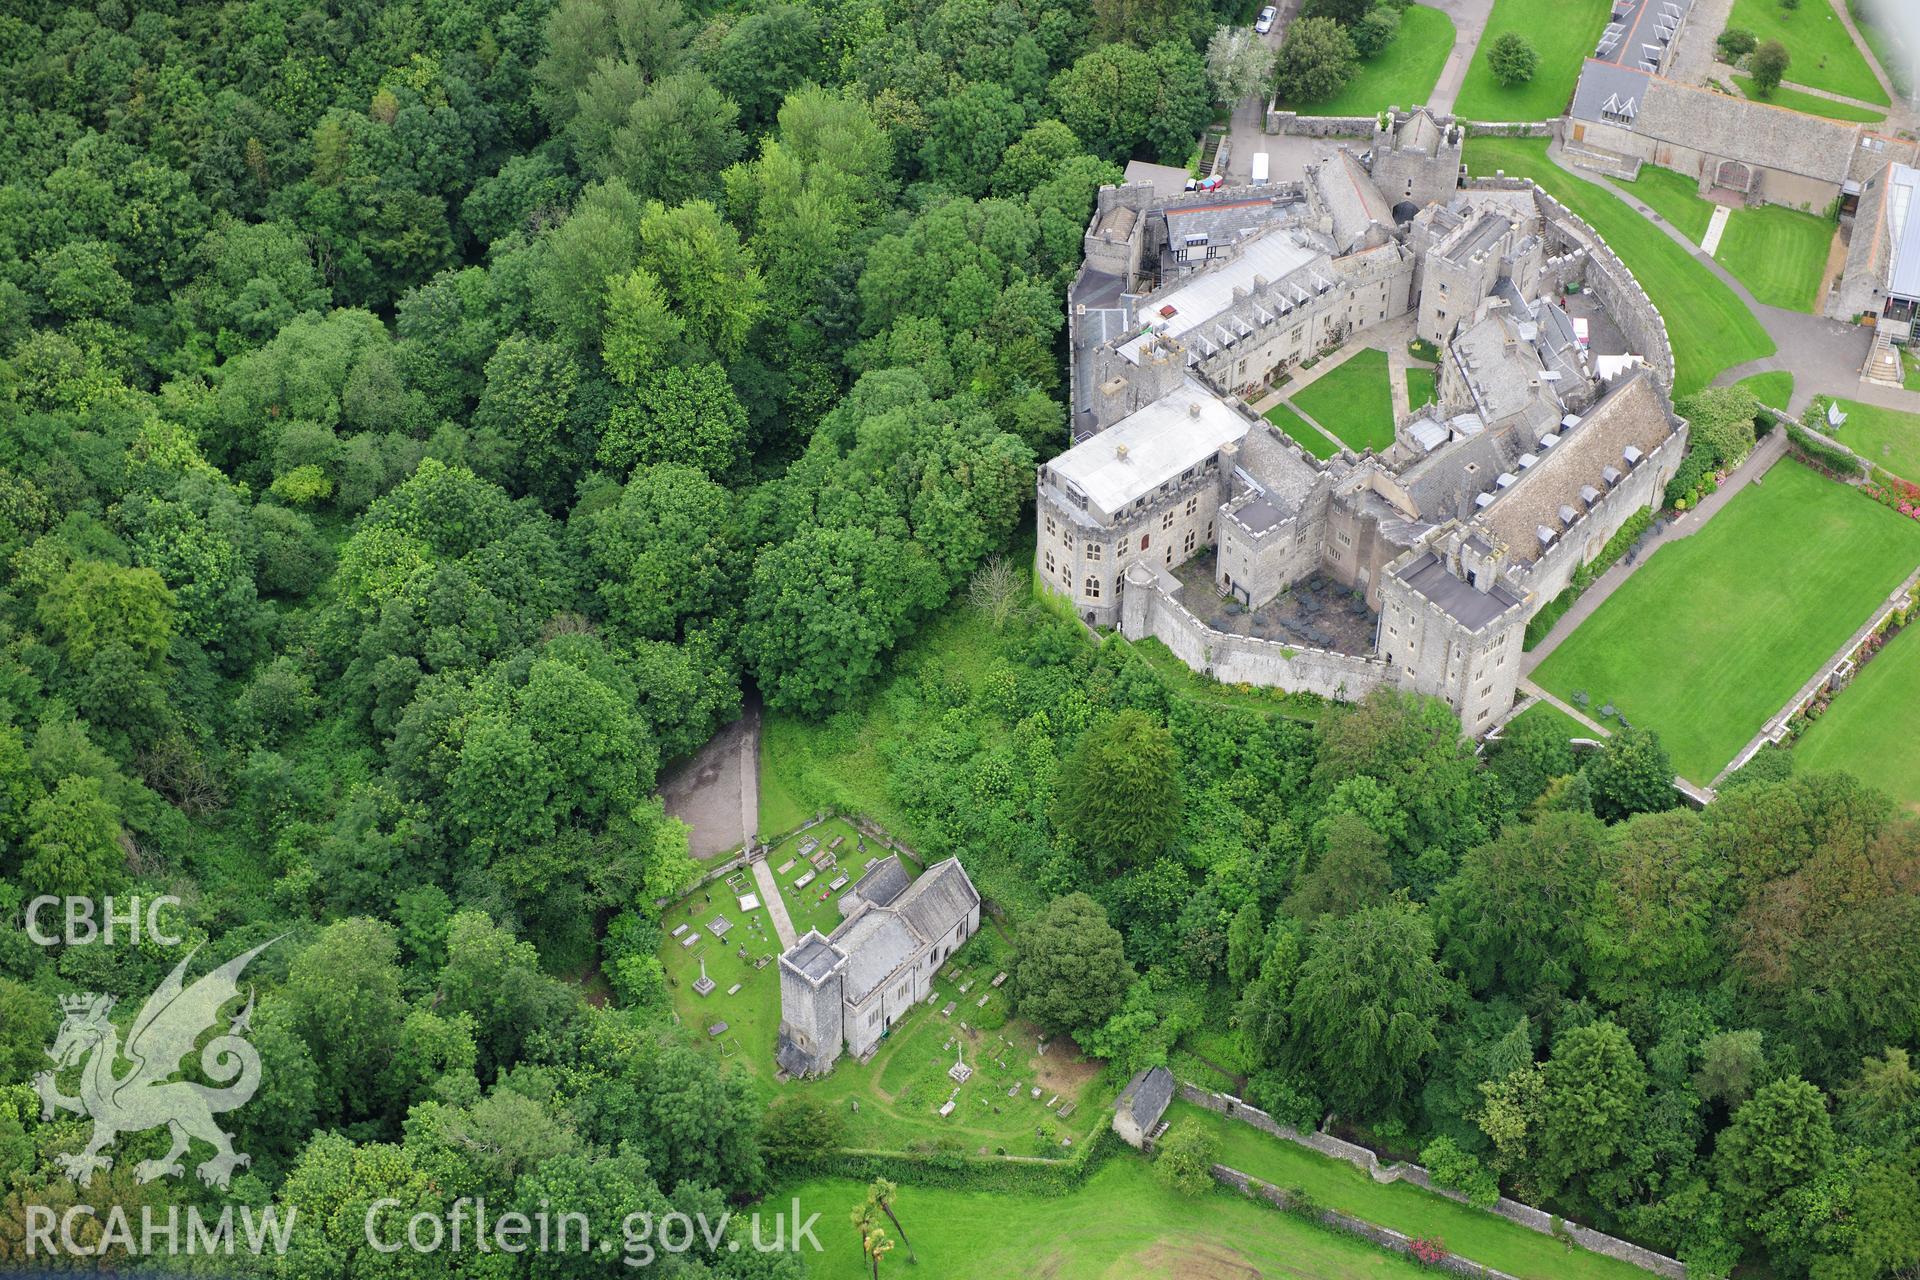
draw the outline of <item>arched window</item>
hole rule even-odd
[[[1101,595],[1101,582],[1098,576],[1090,575],[1085,579],[1085,594],[1092,599],[1099,599]]]

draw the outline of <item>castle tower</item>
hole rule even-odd
[[[1371,174],[1376,185],[1397,208],[1410,203],[1415,211],[1432,203],[1448,201],[1458,186],[1465,134],[1453,116],[1437,116],[1422,105],[1406,112],[1393,107],[1376,118],[1373,142]]]

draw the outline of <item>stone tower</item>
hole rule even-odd
[[[1406,112],[1393,107],[1376,118],[1372,149],[1371,174],[1376,185],[1397,208],[1410,203],[1416,211],[1432,203],[1449,201],[1458,185],[1465,135],[1453,116],[1437,116],[1422,105]]]
[[[781,1013],[776,1052],[777,1063],[790,1075],[800,1077],[823,1074],[829,1070],[842,1051],[844,1002],[843,983],[847,955],[816,930],[812,930],[779,958]]]

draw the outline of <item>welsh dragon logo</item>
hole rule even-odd
[[[205,1076],[225,1086],[216,1088],[189,1081],[170,1080],[205,1031],[215,1026],[223,1006],[238,996],[238,975],[271,941],[243,954],[184,987],[183,976],[195,952],[190,952],[146,1000],[122,1044],[109,1016],[115,999],[92,993],[61,998],[65,1019],[48,1054],[57,1066],[34,1077],[33,1086],[43,1102],[43,1119],[51,1119],[58,1108],[93,1119],[92,1138],[83,1152],[56,1157],[77,1184],[87,1186],[94,1172],[112,1168],[112,1157],[102,1154],[121,1135],[167,1126],[173,1143],[163,1158],[141,1162],[135,1169],[138,1182],[184,1176],[183,1158],[195,1137],[214,1147],[214,1156],[196,1167],[199,1178],[210,1187],[227,1188],[234,1169],[250,1164],[250,1156],[234,1152],[230,1138],[213,1117],[248,1103],[261,1082],[259,1054],[243,1036],[249,1028],[254,998],[200,1051],[199,1062]],[[82,1062],[78,1097],[60,1094],[55,1074]],[[122,1075],[117,1070],[123,1060],[131,1065]]]

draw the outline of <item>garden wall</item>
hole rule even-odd
[[[1305,116],[1268,105],[1263,129],[1265,133],[1320,138],[1345,138],[1356,137],[1371,140],[1378,117],[1374,115],[1360,116]]]
[[[1407,1181],[1460,1203],[1468,1203],[1461,1193],[1436,1186],[1425,1168],[1407,1162],[1383,1166],[1374,1151],[1320,1132],[1306,1134],[1274,1120],[1270,1115],[1230,1095],[1212,1093],[1182,1082],[1179,1091],[1181,1098],[1205,1109],[1362,1169],[1377,1183]],[[1683,1263],[1626,1241],[1578,1225],[1538,1209],[1502,1197],[1486,1211],[1547,1236],[1565,1236],[1590,1251],[1612,1257],[1673,1280],[1685,1280],[1688,1271]]]
[[[1382,659],[1337,653],[1226,633],[1208,627],[1172,597],[1179,584],[1158,567],[1137,562],[1126,571],[1120,614],[1120,632],[1131,641],[1151,636],[1159,640],[1192,669],[1227,684],[1245,684],[1313,694],[1343,701],[1357,701],[1375,686],[1392,680],[1391,666]]]

